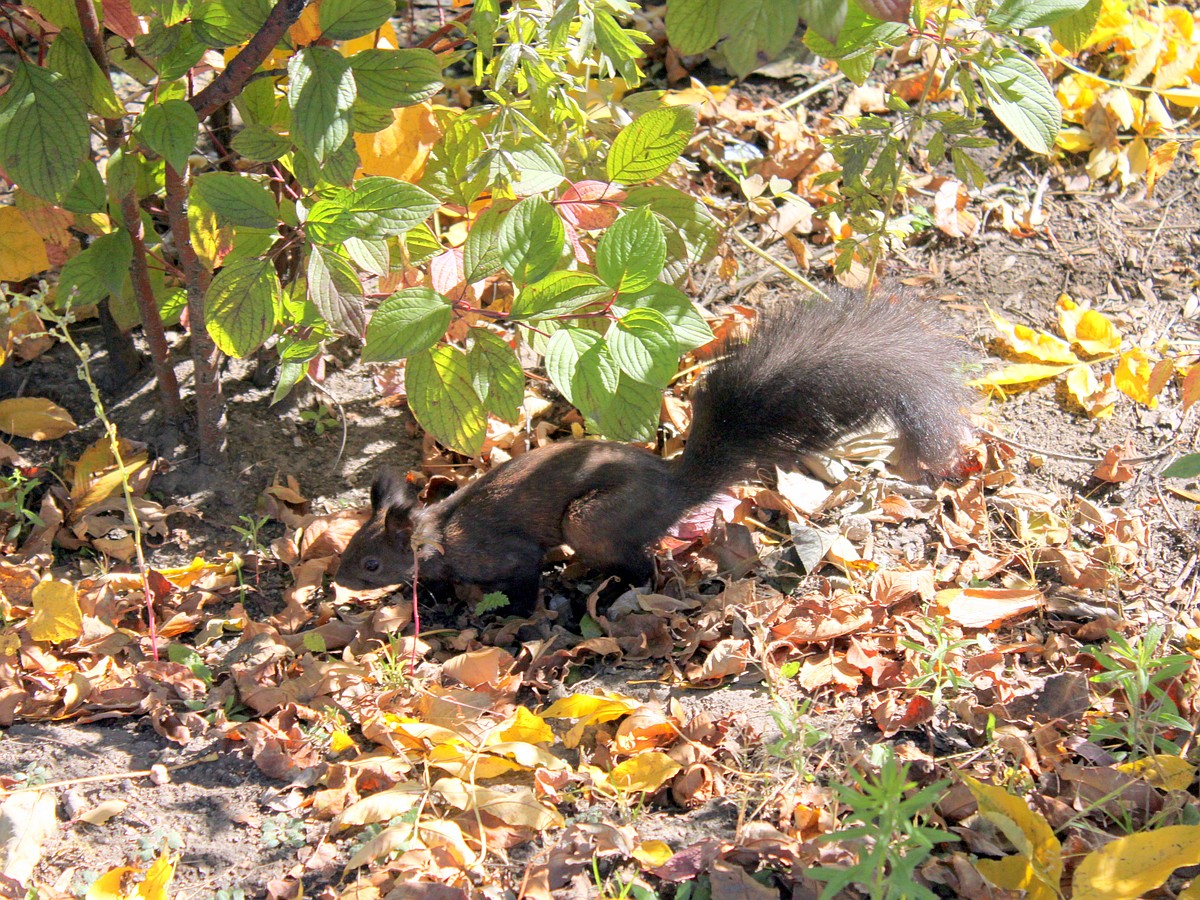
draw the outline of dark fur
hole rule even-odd
[[[866,304],[840,291],[836,301],[787,302],[765,312],[748,340],[735,340],[693,391],[694,419],[685,452],[670,463],[644,450],[619,443],[599,441],[562,442],[535,450],[502,464],[439,503],[416,509],[410,486],[395,472],[382,470],[371,490],[373,518],[353,537],[343,555],[336,581],[353,588],[398,584],[413,578],[413,529],[419,536],[419,577],[422,581],[476,584],[507,593],[513,612],[528,613],[536,600],[544,551],[567,543],[589,567],[639,585],[653,576],[652,547],[685,512],[765,466],[791,464],[799,454],[823,450],[875,421],[889,419],[899,432],[901,452],[910,472],[943,473],[953,464],[966,426],[959,409],[965,393],[955,369],[964,356],[960,345],[932,329],[919,302],[905,297],[885,297]]]

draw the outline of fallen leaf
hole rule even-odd
[[[939,614],[945,616],[947,620],[971,628],[994,628],[1011,618],[1028,613],[1044,605],[1045,598],[1041,591],[1034,589],[1008,589],[971,588],[967,589],[949,589],[938,592],[935,598]]]
[[[105,801],[90,809],[85,811],[78,816],[78,820],[95,826],[101,826],[124,811],[129,806],[127,801],[115,799]]]
[[[654,792],[681,770],[682,766],[664,752],[656,750],[640,754],[613,767],[608,777],[611,784],[619,790],[649,792]]]
[[[964,780],[979,805],[980,814],[994,824],[1016,848],[1018,853],[1000,860],[979,860],[976,864],[978,871],[993,885],[1008,890],[1026,890],[1029,900],[1056,900],[1063,867],[1061,845],[1044,817],[1030,809],[1022,799],[1012,795],[1000,787],[983,783],[966,775]]]
[[[1119,838],[1092,852],[1080,864],[1073,878],[1073,900],[1133,900],[1161,886],[1177,868],[1200,864],[1200,825],[1176,825]]]
[[[41,581],[32,590],[33,615],[29,619],[26,626],[32,640],[57,643],[78,638],[82,633],[82,614],[76,595],[76,588],[69,583],[60,581]]]
[[[1195,766],[1180,757],[1163,754],[1157,754],[1118,765],[1117,769],[1128,774],[1140,776],[1148,783],[1155,787],[1170,791],[1187,791],[1195,780],[1197,772]]]
[[[66,410],[44,398],[17,398],[0,400],[0,431],[39,441],[55,439],[77,429],[76,424]]]

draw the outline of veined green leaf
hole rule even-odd
[[[369,49],[361,51],[349,58],[360,98],[376,106],[388,109],[420,103],[435,95],[442,88],[441,69],[436,56],[429,50],[422,48],[408,49]]]
[[[431,289],[423,287],[415,287],[396,292],[382,302],[373,315],[368,326],[362,357],[365,362],[385,362],[410,357],[431,347],[443,337],[452,320],[452,308],[444,297]]]
[[[695,110],[687,106],[674,106],[651,110],[641,115],[619,133],[613,143],[607,162],[607,172],[610,180],[628,184],[644,182],[662,173],[676,160],[687,145],[695,129],[697,118]]]
[[[178,171],[184,171],[191,153],[196,146],[199,124],[195,111],[187,101],[174,99],[151,104],[146,107],[139,121],[139,134],[143,142]]]
[[[333,49],[324,47],[307,47],[290,58],[288,65],[289,79],[288,102],[292,111],[294,140],[311,154],[319,165],[331,157],[346,143],[349,136],[350,113],[356,96],[355,79],[348,61]]]
[[[207,173],[195,179],[191,189],[192,194],[198,197],[222,219],[232,224],[266,229],[275,228],[279,221],[279,211],[275,199],[266,187],[244,175],[227,172]]]
[[[246,357],[260,346],[272,333],[276,318],[276,309],[280,305],[282,289],[271,259],[242,259],[222,268],[210,284],[205,299],[206,327],[214,342],[221,351],[235,357]]]
[[[472,385],[470,367],[466,354],[451,345],[443,345],[411,355],[406,365],[406,391],[410,408],[420,424],[431,434],[447,447],[470,456],[476,455],[481,451],[486,434],[487,418],[484,405]]]
[[[551,205],[541,197],[535,196],[524,199],[509,212],[500,226],[499,237],[500,256],[504,266],[517,284],[525,284],[540,279],[550,271],[561,256],[565,239],[565,227]]]
[[[596,251],[596,272],[605,283],[618,292],[635,292],[647,288],[661,273],[666,257],[666,243],[662,229],[654,215],[649,209],[643,208],[626,213],[601,236]]]
[[[89,148],[89,133],[86,108],[79,98],[67,85],[63,76],[23,61],[17,61],[8,90],[0,99],[0,164],[15,183],[36,196],[56,202],[64,197],[75,183]]]
[[[515,352],[502,337],[481,328],[471,328],[472,345],[468,357],[473,387],[490,413],[510,424],[516,424],[519,420],[521,407],[524,396],[525,375]]]
[[[343,333],[363,337],[366,325],[362,285],[350,264],[333,250],[319,245],[312,245],[307,271],[309,297],[327,323]]]

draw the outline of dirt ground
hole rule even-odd
[[[50,841],[38,875],[64,893],[76,890],[95,872],[136,859],[149,860],[163,844],[183,849],[174,897],[260,896],[311,852],[304,830],[289,832],[286,823],[304,801],[304,788],[268,779],[243,754],[204,734],[179,747],[158,736],[146,719],[135,716],[88,723],[16,724],[0,734],[0,771],[76,782],[59,793],[64,815],[115,798],[130,803],[115,826],[99,828],[72,820]],[[984,354],[993,335],[985,305],[1017,322],[1047,328],[1060,292],[1088,302],[1136,336],[1200,337],[1196,260],[1200,255],[1200,182],[1195,166],[1182,160],[1149,198],[1144,191],[1068,190],[1072,174],[1014,151],[1003,156],[988,178],[1020,195],[1032,196],[1046,177],[1047,235],[1020,240],[987,228],[970,241],[931,235],[894,263],[889,275],[900,280],[918,275],[960,332]],[[420,459],[409,414],[376,405],[372,367],[355,363],[332,373],[320,394],[310,391],[270,407],[271,389],[229,379],[230,459],[224,471],[201,471],[182,442],[159,426],[148,376],[127,393],[106,398],[123,434],[147,443],[166,465],[153,490],[187,512],[171,517],[171,537],[154,551],[154,562],[167,565],[241,546],[233,528],[276,477],[294,476],[316,512],[363,503],[372,473],[385,463],[409,468]],[[1111,420],[1095,422],[1065,410],[1060,398],[1045,389],[1016,395],[1006,402],[979,400],[979,410],[1019,447],[1014,469],[1028,486],[1063,496],[1087,496],[1147,511],[1156,572],[1137,615],[1193,625],[1195,610],[1165,610],[1156,606],[1195,552],[1200,519],[1194,506],[1161,491],[1150,474],[1197,446],[1195,410],[1183,435],[1175,406],[1149,410],[1122,402]],[[93,422],[88,396],[74,377],[75,364],[61,347],[25,365],[0,373],[0,394],[38,394],[66,407],[78,423]],[[684,846],[697,836],[731,829],[738,820],[738,803],[726,797],[689,812],[645,811],[639,835]],[[778,735],[768,691],[750,680],[717,690],[683,692],[684,705],[719,713],[739,711],[765,744]],[[1131,435],[1136,454],[1153,458],[1133,482],[1117,486],[1097,482],[1090,473],[1107,449]],[[657,669],[634,666],[593,670],[591,684],[664,700],[670,691],[656,683]],[[16,441],[17,449],[38,463],[75,454],[98,433],[93,425],[51,447]],[[318,436],[298,419],[300,410],[326,402],[345,416],[345,447],[338,427]],[[310,895],[338,881],[350,844],[345,840],[326,862],[305,870]],[[820,725],[851,745],[867,743],[872,737],[845,713]],[[121,775],[156,765],[175,766],[165,783]],[[182,382],[190,383],[183,336],[175,332]],[[98,329],[84,323],[78,333],[96,349],[100,344]],[[788,95],[797,88],[784,82],[763,82],[762,90]],[[761,268],[762,262],[749,257],[745,272]],[[235,363],[231,375],[247,374],[247,367]],[[837,109],[839,98],[826,95],[822,100]]]

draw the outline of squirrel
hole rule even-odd
[[[822,451],[878,420],[888,419],[898,432],[902,471],[924,471],[927,477],[945,474],[957,463],[960,441],[968,431],[961,409],[965,393],[958,367],[965,357],[961,343],[935,330],[919,301],[902,293],[865,303],[848,291],[837,291],[832,303],[815,299],[780,303],[760,313],[749,337],[727,338],[722,355],[692,389],[693,420],[684,452],[670,461],[636,446],[601,440],[559,441],[508,460],[439,502],[421,508],[404,476],[392,469],[380,470],[370,490],[371,518],[350,538],[334,582],[352,590],[412,582],[415,548],[421,582],[473,585],[505,593],[512,613],[529,614],[537,601],[544,552],[565,543],[588,567],[636,586],[648,583],[654,574],[653,547],[688,510],[707,502],[734,483],[751,478],[762,467],[793,464],[800,454]]]

